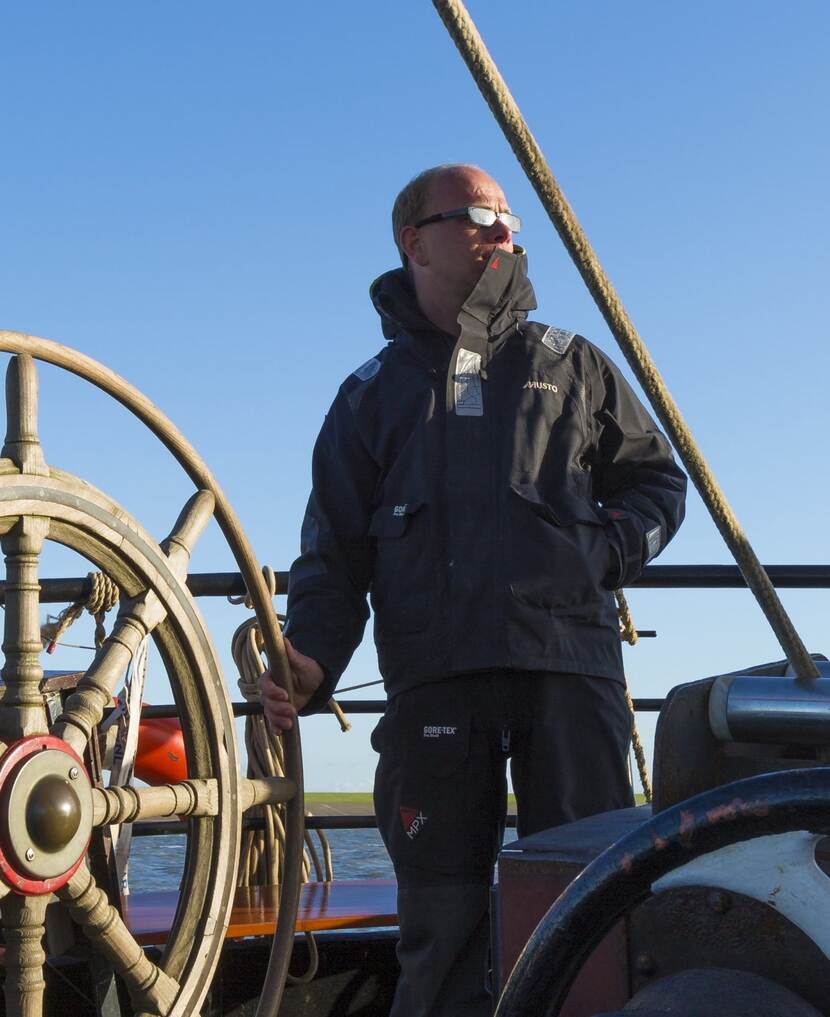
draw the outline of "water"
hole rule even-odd
[[[336,878],[349,879],[394,878],[393,867],[377,829],[351,830],[343,829],[325,831],[332,853],[334,874]]]
[[[181,835],[162,836],[134,838],[131,848],[129,879],[131,889],[135,892],[178,890],[183,870],[186,838]],[[335,879],[393,878],[392,866],[377,830],[330,830],[325,832],[332,852]]]

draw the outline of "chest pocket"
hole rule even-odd
[[[434,556],[430,538],[430,525],[428,505],[420,500],[409,500],[381,506],[375,511],[370,522],[369,535],[376,539],[376,553],[374,573],[371,590],[371,600],[376,619],[376,637],[382,642],[389,634],[420,632],[429,624],[434,581],[434,572],[431,566]]]
[[[369,535],[380,538],[394,538],[403,537],[413,518],[424,506],[423,501],[410,501],[398,504],[382,506],[375,511],[370,522]]]

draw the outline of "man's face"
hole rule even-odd
[[[513,252],[512,233],[499,219],[490,227],[477,226],[465,218],[453,218],[421,226],[413,235],[416,251],[410,257],[415,271],[420,273],[423,281],[458,299],[460,306],[476,285],[493,251],[497,249]],[[468,206],[484,207],[499,212],[511,210],[502,190],[493,178],[480,170],[467,167],[445,173],[434,181],[422,218]]]

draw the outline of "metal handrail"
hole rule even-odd
[[[377,820],[375,814],[362,814],[360,815],[328,815],[322,816],[305,815],[305,827],[308,830],[377,829]],[[179,835],[188,832],[188,824],[179,820],[143,820],[132,824],[132,837]],[[242,831],[261,831],[266,829],[264,819],[255,817],[242,819]],[[507,814],[505,824],[507,828],[516,828],[516,814]]]
[[[338,703],[345,713],[360,714],[378,714],[384,711],[386,704],[385,699],[358,700],[338,699]],[[174,718],[178,716],[178,707],[174,704],[163,704],[159,705],[142,705],[142,718],[147,719]],[[262,714],[261,703],[240,701],[232,704],[233,714],[238,717]],[[659,712],[664,700],[660,698],[640,698],[634,700],[635,710],[643,712]],[[104,711],[105,717],[112,713],[114,708],[110,708]]]
[[[736,565],[720,564],[716,565],[648,565],[632,586],[636,588],[649,589],[682,588],[693,589],[746,588],[746,583]],[[811,589],[830,588],[830,565],[765,565],[765,569],[774,587]],[[240,596],[246,591],[241,575],[235,572],[195,573],[188,577],[187,585],[193,595],[199,597]],[[41,603],[65,603],[87,599],[93,589],[89,577],[41,579]],[[287,593],[288,572],[275,572],[278,595]],[[0,581],[0,603],[5,598],[5,583]]]

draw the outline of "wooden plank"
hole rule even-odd
[[[302,885],[296,932],[310,932],[353,928],[386,927],[398,925],[395,880],[337,880],[330,883],[311,882]],[[178,900],[177,891],[129,894],[124,900],[126,923],[137,941],[143,945],[163,943],[172,924]],[[237,888],[227,936],[233,938],[273,934],[276,918],[279,887],[274,886]]]

